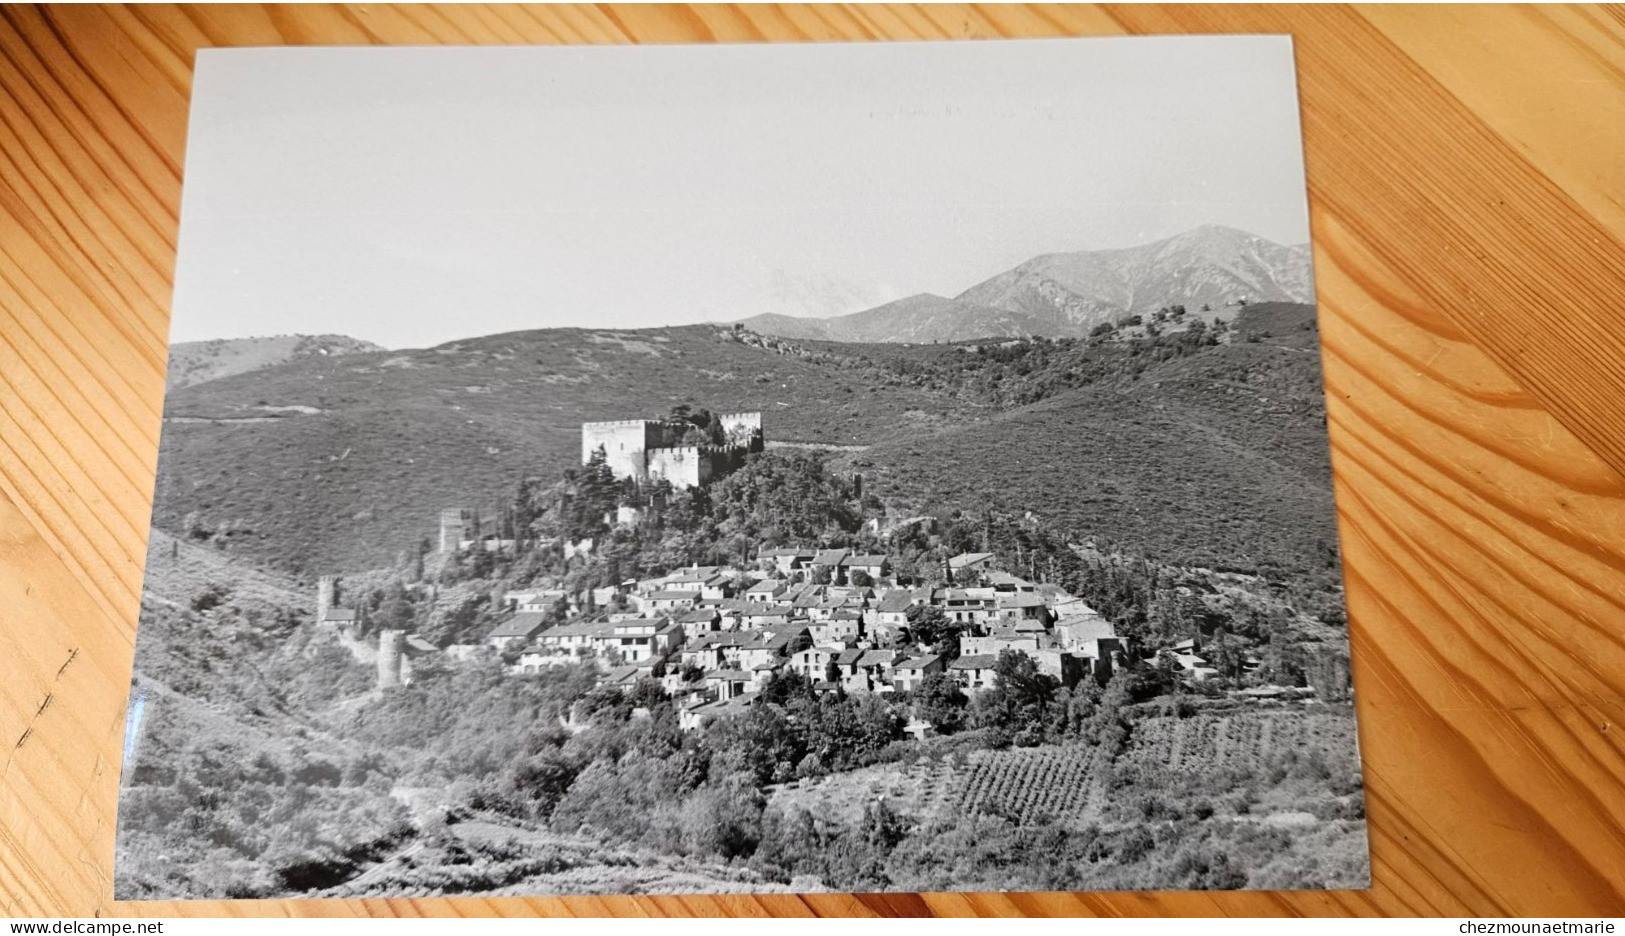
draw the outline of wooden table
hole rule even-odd
[[[1221,8],[1095,7],[767,8],[249,7],[210,8],[5,8],[0,11],[0,750],[0,914],[921,914],[1625,914],[1625,291],[1625,15],[1620,8]],[[110,901],[117,774],[157,445],[192,51],[203,46],[302,43],[589,43],[952,38],[1192,32],[1292,33],[1297,41],[1332,437],[1367,782],[1375,887],[1366,893],[527,899],[121,904]]]

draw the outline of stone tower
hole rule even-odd
[[[377,685],[381,689],[397,687],[402,685],[402,664],[404,631],[397,629],[380,630],[379,643]]]
[[[445,554],[455,553],[459,548],[461,542],[465,537],[465,510],[458,508],[443,509],[440,515],[439,538],[439,551]]]
[[[318,584],[316,619],[317,623],[325,622],[328,618],[329,612],[335,607],[337,579],[331,575],[319,577]]]

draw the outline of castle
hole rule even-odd
[[[695,487],[736,470],[743,464],[746,455],[763,451],[764,443],[760,412],[725,414],[718,416],[724,440],[719,444],[684,444],[689,428],[687,424],[667,420],[636,419],[582,424],[582,463],[589,463],[594,452],[602,448],[607,464],[616,478],[632,478],[641,483],[662,478],[679,490]]]

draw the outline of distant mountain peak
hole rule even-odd
[[[1209,223],[1163,239],[1133,247],[1053,253],[1036,256],[949,299],[925,292],[854,314],[822,319],[787,319],[777,316],[758,316],[743,323],[754,330],[783,337],[843,341],[930,342],[1024,335],[1083,337],[1098,324],[1127,315],[1148,313],[1166,305],[1183,304],[1191,311],[1215,316],[1243,301],[1314,302],[1308,249],[1284,246],[1246,231]]]

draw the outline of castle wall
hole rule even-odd
[[[676,489],[680,490],[698,486],[708,481],[712,475],[712,462],[708,452],[694,446],[651,449],[648,453],[648,478],[664,478]]]
[[[764,438],[762,426],[762,414],[758,412],[721,414],[718,418],[723,428],[727,443],[731,445],[742,445],[752,452],[761,452],[764,447]]]
[[[663,434],[658,422],[647,420],[621,420],[623,421],[582,423],[582,464],[588,463],[594,451],[600,447],[604,449],[607,463],[616,478],[631,477],[641,482],[647,479],[645,455],[652,442],[657,445]]]
[[[675,488],[684,489],[702,485],[712,478],[739,469],[747,454],[764,451],[760,412],[725,414],[718,416],[728,443],[719,448],[679,445],[684,433],[684,426],[656,420],[625,420],[582,423],[582,464],[589,462],[594,452],[602,448],[608,465],[616,478],[634,478],[640,484],[654,478],[666,478]]]

